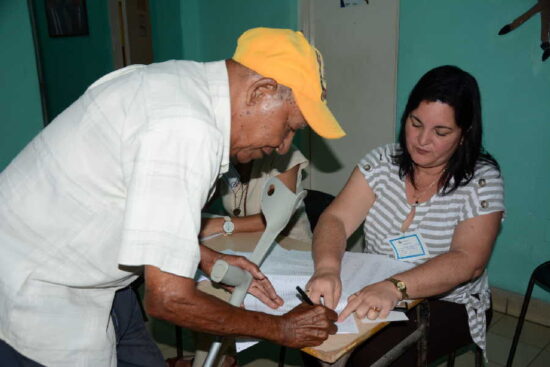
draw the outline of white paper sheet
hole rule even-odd
[[[363,323],[376,323],[385,322],[400,321],[404,321],[408,320],[408,318],[404,312],[398,311],[390,311],[390,312],[386,318],[384,319],[379,318],[374,320],[369,319],[365,317],[365,318],[360,321]]]
[[[300,286],[304,289],[307,282],[313,273],[313,261],[309,252],[301,251],[287,250],[279,246],[275,246],[261,267],[262,272],[268,276],[278,294],[282,297],[285,303],[279,309],[274,310],[266,306],[252,295],[247,295],[244,301],[245,309],[263,312],[270,314],[280,315],[289,311],[301,302],[297,295],[296,286]],[[382,255],[346,252],[343,257],[341,277],[343,289],[341,298],[336,309],[337,313],[341,312],[347,303],[347,297],[366,286],[413,267],[413,264],[394,260]],[[349,317],[343,322],[337,324],[339,333],[357,333],[358,329],[353,317]],[[403,312],[396,312],[392,311],[386,320],[365,320],[361,322],[375,322],[407,320],[407,318]],[[250,339],[246,339],[245,345],[237,342],[237,350],[243,350],[254,344]],[[251,253],[236,253],[229,251],[225,253],[247,256]]]

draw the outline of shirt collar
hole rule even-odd
[[[224,60],[220,61],[204,63],[206,72],[208,84],[212,100],[212,104],[215,120],[216,127],[223,133],[223,152],[219,175],[228,171],[230,162],[229,156],[230,144],[231,111],[230,102],[229,82],[227,68]]]

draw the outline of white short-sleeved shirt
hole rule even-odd
[[[505,210],[504,205],[504,189],[502,175],[493,165],[479,163],[470,182],[447,195],[436,194],[427,201],[417,206],[414,218],[408,229],[409,233],[417,230],[425,241],[431,258],[449,251],[456,226],[461,222],[477,216]],[[396,258],[386,239],[391,236],[399,235],[401,227],[412,207],[407,202],[404,180],[399,177],[399,166],[394,163],[393,157],[398,153],[399,144],[389,144],[375,149],[367,154],[357,165],[377,197],[365,220],[364,228],[365,242],[365,252],[385,255]],[[485,312],[490,306],[490,296],[486,270],[481,276],[472,281],[457,287],[445,295],[442,299],[465,305],[468,313],[470,330],[473,339],[481,348],[485,350]],[[411,262],[419,264],[429,260],[425,258]]]
[[[261,198],[265,184],[269,179],[289,170],[296,166],[299,166],[297,177],[296,188],[296,192],[303,191],[302,180],[302,173],[309,163],[305,157],[296,147],[292,145],[288,153],[284,155],[280,155],[275,153],[253,161],[250,175],[250,179],[247,184],[243,184],[238,177],[238,174],[233,174],[231,170],[224,175],[218,184],[224,208],[230,215],[237,216],[244,216],[257,214],[261,212]],[[309,243],[311,242],[312,234],[309,221],[305,209],[305,204],[302,202],[291,219],[283,232],[289,237]],[[234,209],[239,209],[237,214]]]
[[[230,107],[228,78],[225,62],[199,63],[180,60],[145,66],[131,66],[109,74],[96,82],[75,102],[62,113],[29,144],[0,175],[0,337],[22,354],[47,366],[116,366],[115,334],[110,319],[110,310],[115,291],[128,285],[147,264],[180,276],[193,277],[200,259],[197,237],[200,226],[200,212],[221,173],[226,172],[229,164]]]

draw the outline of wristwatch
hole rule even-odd
[[[402,299],[408,299],[409,297],[407,293],[407,288],[405,282],[402,281],[392,277],[385,279],[387,280],[394,284],[395,286],[400,292],[402,296]]]
[[[225,236],[230,235],[233,233],[235,227],[234,224],[229,216],[224,216],[224,222],[222,227]]]

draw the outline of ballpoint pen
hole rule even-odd
[[[303,301],[310,305],[314,305],[314,304],[306,293],[298,286],[296,286],[296,289],[300,295]]]

